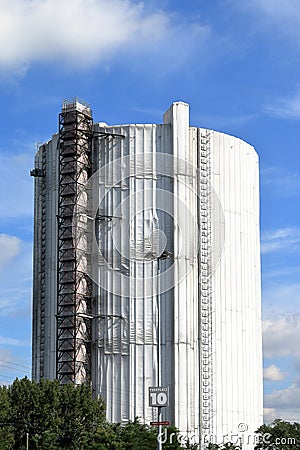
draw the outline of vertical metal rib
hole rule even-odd
[[[40,281],[41,285],[40,304],[40,358],[39,379],[44,378],[45,374],[45,369],[44,371],[45,363],[45,308],[46,286],[46,278],[45,274],[46,264],[46,177],[41,178],[42,182],[42,200],[41,223],[41,260]],[[45,175],[46,173],[46,147],[44,144],[42,147],[42,170]]]

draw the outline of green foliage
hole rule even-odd
[[[93,398],[91,388],[86,385],[75,386],[71,384],[67,385],[60,385],[58,381],[52,381],[44,380],[39,383],[33,382],[26,378],[20,380],[16,379],[10,387],[0,387],[0,450],[25,450],[27,435],[29,439],[29,450],[61,450],[65,449],[84,450],[157,450],[157,427],[150,427],[141,423],[136,419],[124,426],[108,423],[105,419],[105,406],[103,400]],[[271,425],[262,425],[257,431],[257,443],[255,450],[300,450],[300,424],[275,420]],[[163,450],[197,449],[197,445],[190,444],[180,436],[179,431],[173,426],[162,429]],[[229,443],[221,446],[210,444],[207,450],[236,450],[240,447]]]
[[[167,426],[169,427],[163,427],[162,437],[163,449],[164,450],[176,450],[185,449],[194,450],[198,450],[199,446],[195,444],[191,444],[187,438],[181,435],[179,431],[176,427],[172,426]]]
[[[115,450],[157,450],[157,427],[150,427],[139,422],[137,417],[134,422],[130,422],[124,426],[117,424],[105,423],[98,429],[96,433],[86,444],[83,448],[100,450],[104,449]],[[172,426],[167,427],[163,427],[162,436],[163,450],[179,450],[184,449],[195,450],[199,448],[195,445],[190,445],[185,440],[181,438],[178,429]]]
[[[98,430],[98,434],[92,438],[85,448],[90,449],[105,450],[103,449],[116,450],[157,450],[157,427],[150,427],[139,422],[137,417],[134,422],[130,422],[124,426],[117,424],[111,424],[107,423]],[[188,447],[180,445],[179,431],[174,427],[168,427],[163,429],[162,437],[163,447],[164,450],[178,450],[186,448],[192,449],[194,447]]]
[[[13,427],[9,426],[11,415],[11,411],[8,394],[8,389],[5,385],[0,388],[0,406],[1,404],[0,413],[0,450],[5,450],[11,448],[14,444],[14,431]]]
[[[269,425],[264,424],[256,431],[259,442],[254,449],[259,450],[282,450],[280,449],[289,450],[300,450],[300,423],[294,423],[286,422],[280,419],[276,419]]]
[[[99,399],[93,399],[90,387],[83,385],[78,386],[68,385],[60,385],[58,381],[52,381],[44,380],[39,383],[33,382],[27,378],[20,380],[16,379],[12,385],[7,390],[8,415],[6,419],[8,423],[12,423],[13,437],[12,445],[5,448],[21,449],[26,448],[26,437],[29,433],[29,445],[31,450],[65,449],[80,449],[87,436],[93,435],[104,420],[105,414],[105,406],[103,401]],[[7,432],[7,429],[2,428],[3,433]]]
[[[58,381],[43,380],[39,383],[30,381],[27,377],[20,380],[16,379],[10,387],[0,387],[0,400],[1,404],[0,421],[0,450],[25,450],[28,435],[30,450],[61,450],[65,449],[80,450],[157,450],[157,427],[150,427],[141,423],[136,419],[124,426],[108,423],[105,419],[105,406],[102,399],[93,399],[91,388],[86,385],[60,385]],[[168,427],[163,429],[164,450],[179,450],[184,448],[191,449],[195,448],[180,440],[179,431],[174,427]]]
[[[124,426],[108,423],[105,419],[105,406],[103,400],[93,398],[91,388],[86,385],[60,385],[58,381],[52,381],[44,380],[39,383],[33,382],[26,378],[20,380],[16,379],[10,387],[0,387],[0,450],[25,450],[27,434],[29,438],[29,450],[61,450],[65,449],[84,450],[157,450],[157,427],[151,427],[141,423],[136,419]],[[275,420],[271,425],[262,425],[257,431],[257,443],[255,450],[300,450],[300,424]],[[180,436],[179,432],[174,426],[163,428],[162,436],[163,450],[198,449],[197,445],[192,445]],[[207,450],[237,450],[240,446],[228,443],[223,445],[210,444]]]
[[[120,441],[124,443],[122,448],[125,450],[138,450],[142,449],[149,450],[155,449],[157,446],[157,441],[156,430],[145,425],[140,423],[136,418],[134,422],[130,422],[124,427],[119,426],[117,433],[118,433]]]
[[[237,450],[241,448],[239,447],[241,446],[230,443],[225,443],[225,444],[220,446],[216,444],[209,444],[208,449],[209,450]]]

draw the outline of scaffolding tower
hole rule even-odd
[[[89,203],[89,196],[86,190],[87,180],[91,174],[92,134],[93,122],[91,108],[84,102],[77,98],[63,101],[62,111],[59,116],[59,184],[58,207],[58,253],[57,276],[57,379],[64,384],[69,383],[78,384],[91,382],[91,340],[92,284],[87,274],[87,265],[89,260],[91,237],[91,225],[88,219]]]

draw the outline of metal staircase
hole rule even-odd
[[[87,274],[87,265],[89,260],[91,236],[91,225],[88,220],[89,198],[85,189],[87,181],[91,173],[91,149],[93,120],[90,106],[76,98],[63,103],[62,111],[59,117],[59,186],[58,209],[58,221],[57,308],[57,377],[61,383],[72,383],[76,384],[89,383],[91,379],[91,321],[90,316],[92,309],[92,291],[91,281]]]

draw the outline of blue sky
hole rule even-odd
[[[215,129],[241,137],[257,148],[261,163],[261,207],[265,392],[266,419],[279,417],[300,422],[300,256],[300,215],[298,206],[300,191],[299,145],[300,137],[300,9],[298,0],[188,0],[148,0],[144,4],[131,0],[0,0],[0,95],[1,101],[0,176],[0,383],[30,373],[31,339],[31,272],[33,213],[33,182],[29,175],[37,144],[49,139],[56,130],[62,99],[77,95],[91,103],[95,120],[110,123],[161,122],[163,113],[173,101],[182,100],[191,104],[191,125]]]

